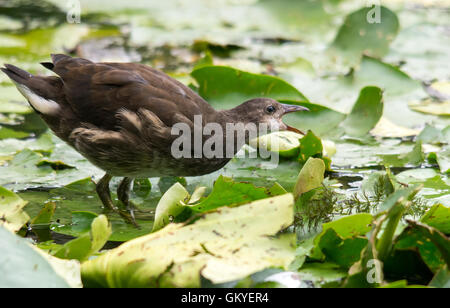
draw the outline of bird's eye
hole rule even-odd
[[[274,112],[275,112],[275,107],[271,105],[266,108],[266,112],[270,114]]]

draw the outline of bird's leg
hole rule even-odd
[[[100,180],[96,185],[96,190],[98,195],[104,206],[113,211],[117,211],[118,209],[114,204],[112,201],[110,193],[109,184],[109,183],[112,178],[112,176],[106,173]]]
[[[132,216],[134,217],[134,212],[138,212],[145,213],[151,212],[152,211],[143,210],[137,207],[134,203],[129,200],[130,196],[131,187],[134,180],[133,178],[128,177],[124,177],[118,187],[117,192],[118,199],[125,205],[127,210],[129,210]]]
[[[104,206],[109,209],[117,213],[128,222],[132,224],[137,227],[139,227],[136,222],[133,214],[130,215],[130,213],[121,210],[116,207],[112,201],[109,187],[109,183],[112,178],[112,176],[107,173],[106,173],[98,183],[97,182],[96,189],[97,193]]]

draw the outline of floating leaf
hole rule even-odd
[[[223,109],[228,108],[233,108],[247,100],[260,97],[267,97],[278,100],[284,99],[302,101],[308,101],[304,95],[294,87],[281,79],[276,77],[265,75],[254,74],[223,66],[208,66],[194,70],[191,74],[196,80],[199,86],[199,94],[215,107]]]
[[[333,229],[342,239],[346,239],[364,235],[372,229],[371,225],[373,218],[371,214],[365,213],[356,214],[349,216],[343,217],[335,221],[323,224],[321,233],[315,237],[314,242],[315,246],[313,251],[310,256],[315,259],[322,259],[324,256],[319,247],[318,244],[321,240],[322,236],[326,233],[328,229]]]
[[[436,229],[445,234],[450,234],[450,208],[444,206],[440,204],[436,204],[428,210],[426,214],[421,218],[421,222],[430,226]]]
[[[284,194],[285,190],[275,189],[269,189],[262,187],[257,187],[251,183],[239,182],[234,181],[232,178],[221,176],[215,181],[212,192],[201,202],[190,207],[193,211],[200,212],[206,212],[222,206],[235,206],[253,201],[262,199],[279,194]]]
[[[412,129],[398,125],[392,122],[385,117],[381,117],[380,121],[377,124],[370,132],[373,136],[392,138],[400,138],[419,135],[420,131],[415,129]]]
[[[0,273],[0,287],[5,288],[20,287],[51,288],[59,288],[73,286],[81,286],[79,263],[76,261],[62,261],[43,255],[43,252],[38,252],[35,247],[34,249],[27,240],[15,235],[7,230],[2,226],[0,226]]]
[[[197,220],[192,224],[171,224],[159,231],[130,241],[115,249],[109,251],[97,258],[82,264],[82,276],[86,286],[131,287],[173,286],[184,287],[200,287],[200,274],[214,283],[222,283],[240,279],[268,267],[287,267],[294,258],[293,238],[289,234],[278,238],[271,237],[293,222],[293,198],[291,193],[279,196],[257,201],[235,208],[224,207]]]
[[[420,141],[413,146],[412,151],[406,153],[400,154],[394,154],[378,155],[381,157],[383,164],[389,166],[398,167],[402,167],[406,165],[412,165],[416,166],[423,162],[425,157],[422,150],[422,145]]]
[[[389,50],[389,45],[395,38],[399,30],[399,22],[395,13],[383,6],[375,5],[374,7],[362,8],[348,15],[344,21],[335,38],[332,47],[336,48],[351,57],[357,57],[364,54],[376,57],[383,57]]]
[[[297,112],[283,116],[283,121],[287,124],[298,129],[306,131],[311,129],[315,133],[320,136],[332,131],[345,119],[346,115],[342,113],[321,105],[305,102],[301,102],[289,100],[280,100],[281,103],[304,106],[310,110],[309,112]]]
[[[383,112],[383,100],[382,90],[377,87],[366,87],[362,89],[358,98],[350,113],[341,125],[344,127],[346,133],[351,136],[362,136],[368,133],[372,129],[373,129],[380,119]]]
[[[332,229],[328,229],[322,236],[318,244],[318,246],[323,254],[325,255],[325,260],[339,265],[344,268],[350,268],[353,264],[359,260],[361,255],[361,251],[367,246],[368,242],[367,238],[358,236],[350,238],[345,239],[340,236]]]
[[[300,195],[321,186],[324,179],[325,165],[322,159],[310,157],[303,167],[300,172],[293,193],[296,198]]]
[[[23,200],[18,196],[14,193],[0,186],[0,227],[3,227],[12,232],[16,232],[20,230],[23,225],[29,220],[29,216],[23,211],[24,206],[29,202]]]
[[[439,102],[433,101],[431,99],[427,99],[419,103],[415,102],[411,102],[408,104],[411,109],[424,113],[442,116],[450,116],[450,101]]]
[[[300,144],[300,150],[299,159],[301,162],[305,162],[311,157],[322,157],[323,150],[323,146],[322,142],[312,131],[308,131],[308,133],[301,139]]]
[[[437,154],[437,161],[439,165],[440,169],[442,173],[450,173],[450,147],[445,147],[441,152],[440,150]]]
[[[59,258],[66,259],[76,259],[81,261],[85,260],[90,256],[96,253],[104,246],[111,234],[111,228],[105,215],[100,215],[93,220],[91,226],[90,232],[87,232],[79,237],[64,244],[59,250],[54,253],[54,256]]]

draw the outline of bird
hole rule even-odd
[[[309,111],[306,107],[298,105],[287,105],[266,97],[251,99],[234,108],[226,110],[216,110],[192,89],[161,71],[140,63],[115,63],[105,62],[95,63],[89,60],[62,54],[51,54],[51,62],[41,62],[43,66],[55,74],[51,76],[40,76],[34,75],[11,64],[6,64],[0,68],[13,82],[19,91],[55,134],[96,166],[105,171],[105,175],[96,183],[96,191],[104,207],[119,214],[128,222],[137,226],[134,212],[135,208],[130,200],[130,192],[134,178],[144,178],[170,176],[200,176],[221,169],[250,137],[249,133],[245,135],[245,140],[238,142],[236,137],[237,131],[227,136],[227,124],[239,123],[260,125],[267,124],[270,130],[291,130],[302,134],[302,132],[283,123],[281,119],[284,114],[299,111]],[[201,128],[213,123],[223,130],[222,139],[226,145],[232,142],[233,148],[231,155],[174,157],[173,152],[173,144],[180,136],[173,133],[173,128],[182,123],[185,127],[196,129],[195,123],[200,118]],[[118,200],[122,203],[116,206],[112,200],[109,185],[112,177],[123,177],[117,189]],[[181,150],[190,153],[195,151],[194,138],[180,146]],[[208,136],[201,134],[200,147],[214,136],[216,132]],[[226,151],[212,147],[213,150]]]

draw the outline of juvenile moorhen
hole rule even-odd
[[[1,70],[8,75],[31,106],[42,118],[56,135],[74,148],[92,163],[105,171],[105,176],[97,183],[96,190],[104,206],[118,213],[128,221],[135,224],[129,193],[133,179],[137,177],[194,176],[210,173],[223,167],[232,157],[208,157],[176,158],[171,153],[171,145],[178,136],[171,133],[172,127],[179,122],[194,128],[195,116],[202,116],[200,125],[204,127],[207,123],[219,123],[226,137],[226,123],[253,123],[257,125],[264,123],[278,130],[297,130],[283,123],[280,118],[286,113],[308,109],[301,106],[282,104],[269,98],[258,98],[250,100],[230,110],[217,111],[191,89],[165,74],[146,65],[134,63],[94,63],[86,59],[76,58],[61,54],[53,54],[51,62],[40,63],[58,76],[35,76],[15,66],[7,64]],[[115,206],[110,196],[109,183],[113,176],[124,177],[117,190],[118,198],[126,207],[129,212]],[[242,145],[234,142],[234,155]],[[202,137],[202,143],[211,136]],[[223,137],[225,145],[228,139]]]

